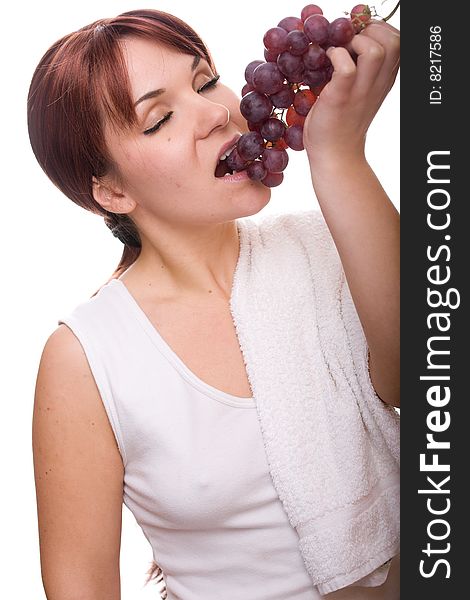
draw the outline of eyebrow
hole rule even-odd
[[[165,88],[159,88],[159,89],[148,92],[138,99],[134,104],[134,108],[139,104],[149,99],[155,98],[167,92]],[[200,62],[201,58],[199,55],[196,55],[191,66],[191,70],[192,72],[196,69]]]

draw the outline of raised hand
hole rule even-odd
[[[303,140],[310,159],[317,160],[326,155],[330,157],[363,154],[366,134],[368,128],[384,99],[394,83],[399,66],[400,35],[397,29],[385,22],[375,20],[370,22],[364,30],[353,38],[346,47],[330,47],[326,52],[335,68],[332,77],[309,112],[305,121]]]

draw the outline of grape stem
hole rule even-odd
[[[382,19],[385,23],[386,22],[392,18],[395,13],[398,9],[400,5],[400,1],[398,1],[391,13]]]

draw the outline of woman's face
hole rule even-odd
[[[194,56],[179,53],[151,41],[137,38],[129,38],[122,42],[138,119],[137,126],[129,131],[117,132],[107,127],[106,142],[119,171],[121,192],[136,202],[136,207],[130,214],[144,232],[149,221],[161,220],[181,225],[220,223],[257,213],[270,201],[270,189],[260,183],[249,180],[234,182],[215,177],[214,172],[223,146],[237,135],[248,131],[246,123],[239,110],[239,97],[219,81],[216,85],[202,88],[215,77],[207,62],[203,59],[195,66]]]

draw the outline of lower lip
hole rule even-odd
[[[222,177],[216,177],[217,180],[227,183],[235,183],[243,181],[250,180],[250,178],[249,178],[246,170],[242,170],[244,171],[237,172],[231,175],[226,175]]]

